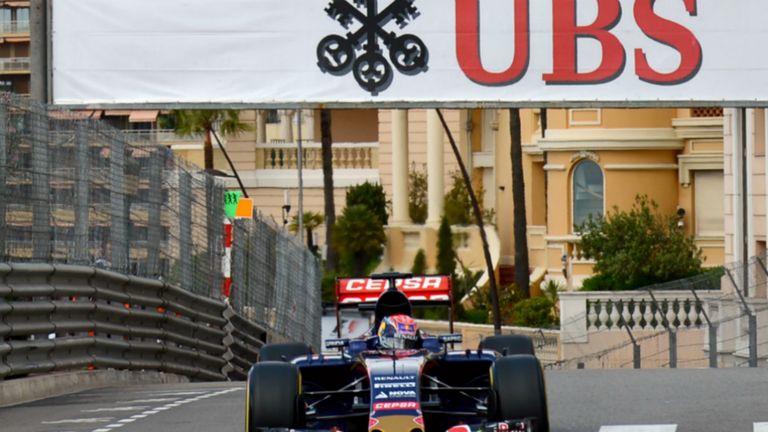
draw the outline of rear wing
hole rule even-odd
[[[453,308],[452,279],[448,276],[414,276],[410,274],[397,273],[372,274],[370,278],[345,278],[336,280],[336,298],[337,336],[341,338],[341,325],[340,310],[344,308],[357,308],[361,310],[375,310],[377,299],[394,284],[394,288],[404,293],[412,306],[420,307],[441,306],[449,306],[449,331],[453,334],[454,306]]]
[[[380,295],[389,288],[390,281],[394,280],[396,289],[404,293],[413,306],[452,306],[452,282],[449,276],[412,276],[407,278],[385,279],[376,277],[370,278],[353,278],[337,279],[336,286],[338,308],[346,308],[355,307],[361,309],[373,309]]]

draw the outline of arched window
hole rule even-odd
[[[573,226],[575,227],[587,220],[590,213],[594,217],[603,216],[604,202],[604,189],[603,174],[598,164],[587,159],[580,162],[573,171],[572,181],[573,189]]]

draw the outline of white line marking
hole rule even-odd
[[[182,396],[199,395],[207,393],[207,391],[184,391],[180,392],[154,392],[149,394],[160,396]]]
[[[180,398],[158,398],[156,399],[133,400],[131,401],[121,401],[115,402],[118,404],[141,404],[150,403],[169,402],[178,400]]]
[[[673,424],[671,425],[633,425],[611,426],[602,426],[598,432],[676,432],[677,428],[677,425]]]
[[[193,402],[237,391],[243,391],[245,388],[232,388],[204,394],[189,399],[177,400],[180,398],[148,399],[140,401],[124,402],[117,403],[148,402],[171,402],[171,403],[148,410],[124,419],[119,420],[115,423],[110,424],[103,428],[93,430],[92,432],[110,432],[114,429],[122,427],[138,419],[142,419],[154,414],[178,407],[184,404]],[[123,407],[116,410],[123,411],[143,409],[148,407]],[[112,417],[104,419],[108,422],[112,420]],[[194,392],[190,392],[190,395],[199,393]],[[102,410],[111,410],[106,408]]]
[[[754,423],[753,426],[753,432],[768,432],[768,422],[762,422],[758,423]]]
[[[143,410],[149,408],[148,406],[130,406],[128,407],[120,407],[102,408],[86,410],[81,410],[82,413],[90,413],[107,412],[111,412],[138,411]]]
[[[44,421],[40,423],[42,424],[53,425],[60,424],[75,423],[73,424],[93,423],[110,422],[114,417],[106,417],[104,418],[90,418],[72,419],[68,419],[53,421]]]

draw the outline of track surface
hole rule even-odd
[[[546,372],[552,432],[680,432],[729,431],[768,432],[768,369],[729,369],[725,370],[599,370]],[[193,384],[110,388],[53,398],[14,407],[0,408],[0,431],[19,432],[226,432],[243,431],[244,383],[191,383]]]

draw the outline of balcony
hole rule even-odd
[[[334,169],[371,169],[378,168],[378,143],[334,143],[332,147],[334,165]],[[268,144],[258,144],[256,150],[256,169],[296,170],[298,166],[298,159],[297,144],[291,143],[272,142]],[[315,170],[322,169],[322,153],[321,144],[316,142],[308,142],[303,144],[303,169]]]
[[[0,58],[0,74],[29,74],[31,70],[31,62],[29,57],[10,57],[8,58]]]
[[[187,136],[180,136],[172,129],[152,129],[150,130],[122,130],[122,133],[127,137],[129,142],[136,143],[155,143],[168,146],[183,145],[194,145],[202,147],[204,138],[203,134],[199,134]]]
[[[0,36],[4,37],[23,36],[30,36],[30,24],[29,20],[16,20],[14,21],[0,21]]]
[[[274,188],[289,189],[298,187],[298,160],[297,143],[287,143],[279,141],[273,141],[269,143],[257,144],[254,151],[252,144],[234,143],[225,144],[236,165],[240,164],[239,173],[246,188]],[[355,143],[333,143],[332,150],[333,154],[334,186],[338,188],[346,188],[367,181],[374,183],[380,182],[379,169],[379,144],[375,142],[357,142]],[[308,188],[323,188],[322,153],[321,144],[317,142],[302,142],[303,164],[303,185]],[[232,179],[225,179],[227,187],[238,187],[237,183]]]

